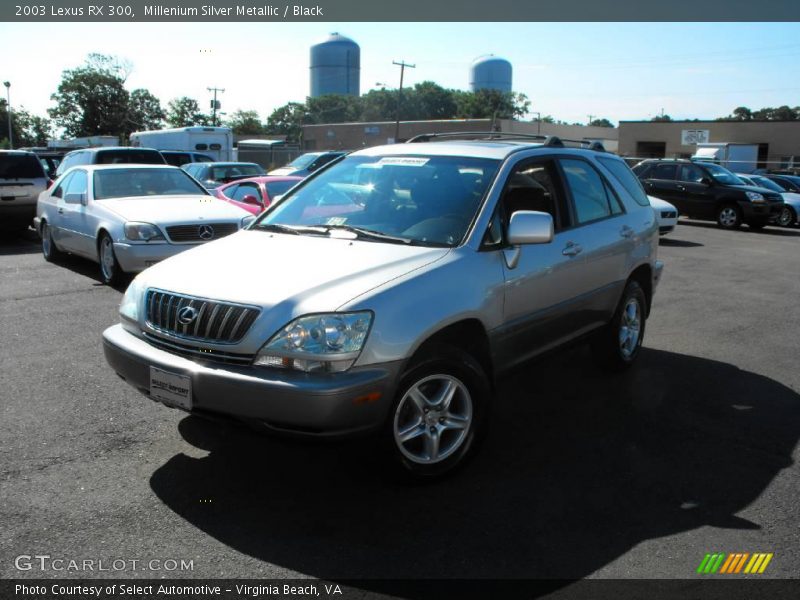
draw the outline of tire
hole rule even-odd
[[[100,237],[98,244],[98,255],[100,266],[100,273],[102,281],[107,285],[114,286],[120,283],[124,274],[116,258],[113,247],[113,242],[111,238],[107,233],[103,232]]]
[[[792,207],[787,205],[783,207],[779,216],[776,223],[777,224],[782,227],[791,227],[795,224],[797,217],[795,212]]]
[[[44,259],[48,262],[56,262],[60,260],[64,257],[64,253],[58,249],[54,241],[53,240],[51,231],[46,221],[43,221],[41,227],[42,252]]]
[[[444,476],[465,463],[486,431],[488,410],[491,394],[490,383],[480,364],[469,354],[449,345],[437,344],[426,348],[401,377],[395,398],[388,416],[384,434],[384,440],[394,465],[402,477],[418,480],[431,480]]]
[[[740,208],[734,204],[724,204],[718,209],[717,216],[717,222],[718,226],[724,229],[736,229],[740,227],[742,222],[742,216]]]
[[[640,353],[645,330],[647,307],[647,301],[643,290],[637,281],[629,280],[612,319],[592,340],[591,347],[594,358],[598,365],[608,370],[615,371],[621,371],[628,368],[633,364]]]

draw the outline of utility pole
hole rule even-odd
[[[217,118],[216,120],[217,111],[221,106],[217,99],[217,94],[218,92],[222,93],[226,92],[224,88],[210,87],[206,89],[210,92],[213,92],[214,96],[211,106],[213,111],[212,120],[212,126],[217,127]]]
[[[12,118],[10,98],[10,88],[11,84],[8,80],[2,83],[6,87],[7,93],[7,117],[9,149],[13,149],[12,126]]]
[[[589,114],[588,116],[587,114],[588,120],[588,121],[587,125],[591,125],[591,124],[593,120],[596,115]]]
[[[395,142],[397,144],[399,138],[400,120],[400,112],[402,101],[402,92],[404,73],[405,68],[415,68],[415,65],[405,63],[403,59],[399,62],[393,61],[393,65],[401,66],[400,83],[398,92],[397,107],[396,111]]]

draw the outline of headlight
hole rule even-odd
[[[125,237],[130,240],[137,241],[141,241],[164,240],[165,238],[158,227],[150,223],[134,222],[127,222],[124,227]]]
[[[256,216],[252,215],[248,215],[241,220],[241,228],[243,229],[250,225],[256,218]]]
[[[748,191],[749,192],[746,192],[747,197],[753,202],[764,202],[764,198],[762,194],[756,192],[752,192]]]
[[[138,328],[138,309],[142,288],[139,278],[135,278],[128,287],[124,295],[120,305],[119,312],[123,326],[133,324]]]
[[[296,319],[285,326],[268,341],[259,352],[254,362],[256,365],[295,369],[305,371],[339,372],[348,370],[358,357],[367,337],[373,316],[369,311],[347,313],[331,313],[306,316]]]

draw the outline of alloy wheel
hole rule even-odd
[[[637,349],[639,341],[641,328],[641,311],[639,303],[636,298],[630,298],[624,308],[620,322],[619,339],[620,351],[625,359],[629,359]]]

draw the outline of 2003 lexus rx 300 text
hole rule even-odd
[[[299,184],[246,230],[167,260],[140,274],[129,287],[120,307],[121,323],[104,331],[104,350],[111,367],[131,385],[153,399],[194,413],[223,415],[256,422],[275,430],[318,436],[378,431],[400,470],[422,477],[441,475],[464,461],[484,430],[495,383],[510,367],[580,337],[587,337],[599,362],[613,370],[628,367],[639,353],[654,292],[663,267],[657,259],[658,224],[641,184],[621,159],[600,150],[571,148],[556,138],[458,141],[434,140],[365,149],[352,154]],[[254,268],[248,257],[271,257]]]

